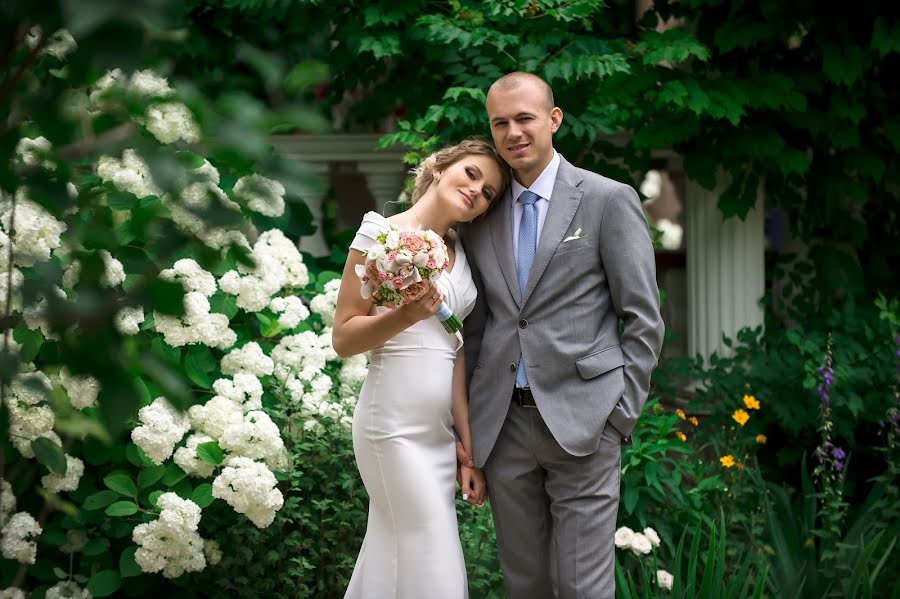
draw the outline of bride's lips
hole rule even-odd
[[[460,190],[459,193],[463,196],[464,200],[469,208],[473,208],[474,204],[471,198],[464,192]]]

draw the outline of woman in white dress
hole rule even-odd
[[[353,419],[353,438],[356,461],[370,499],[367,532],[345,597],[352,599],[461,599],[467,597],[466,571],[458,533],[455,506],[455,488],[457,479],[468,502],[480,504],[486,495],[483,476],[472,467],[464,355],[456,336],[447,333],[434,315],[443,300],[461,320],[473,308],[477,293],[463,249],[451,227],[458,222],[468,222],[485,213],[507,185],[508,169],[490,145],[480,140],[468,140],[430,155],[417,170],[411,209],[388,218],[372,212],[366,214],[349,251],[338,299],[333,330],[333,347],[342,358],[371,350],[370,366]],[[364,262],[363,252],[392,224],[402,229],[429,229],[444,237],[451,260],[447,270],[420,297],[397,309],[375,306],[371,299],[362,299],[355,266]]]

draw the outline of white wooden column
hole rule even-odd
[[[763,187],[759,189],[756,204],[743,221],[734,216],[724,221],[717,205],[718,197],[724,185],[711,192],[688,180],[686,187],[686,247],[688,290],[688,350],[690,355],[700,354],[707,360],[713,352],[725,356],[729,351],[722,342],[723,335],[734,338],[739,329],[763,325],[763,310],[759,303],[764,293],[764,256],[765,246],[763,204]]]
[[[300,240],[300,248],[314,255],[328,255],[328,249],[322,235],[322,204],[327,188],[327,176],[329,164],[339,162],[355,162],[359,171],[366,177],[367,185],[375,200],[377,210],[382,211],[386,202],[395,200],[401,191],[407,168],[403,163],[404,151],[395,149],[382,150],[376,149],[380,134],[342,134],[320,135],[291,134],[270,136],[269,140],[278,152],[287,157],[303,162],[314,173],[320,177],[320,181],[311,181],[307,189],[300,192],[312,212],[317,232]]]

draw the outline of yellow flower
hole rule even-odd
[[[733,456],[729,454],[720,458],[720,462],[724,467],[729,468],[734,467],[735,463]]]
[[[744,409],[738,409],[733,413],[732,417],[736,422],[742,426],[748,421],[750,416]]]
[[[766,435],[762,434],[758,434],[756,437],[756,442],[760,444],[764,444],[768,441]]]
[[[684,411],[682,409],[678,408],[677,410],[676,408],[676,413],[681,420],[685,420],[686,419],[686,415]]]
[[[745,395],[743,398],[743,402],[748,409],[756,410],[760,410],[760,402],[752,395]]]
[[[677,431],[676,434],[679,439],[684,442],[686,442],[687,438],[685,434],[681,431]]]
[[[697,426],[699,425],[699,421],[695,416],[691,416],[688,420],[690,421],[693,426]]]

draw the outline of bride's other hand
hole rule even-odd
[[[442,301],[442,295],[440,291],[437,287],[429,285],[420,297],[409,302],[397,309],[402,311],[410,322],[412,324],[430,317],[436,313]]]

